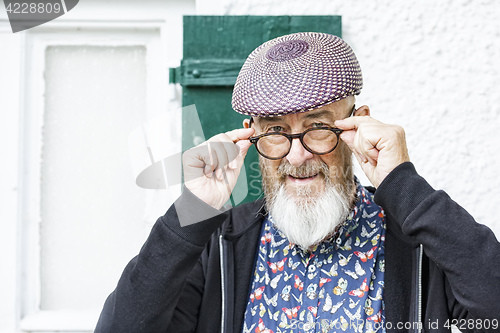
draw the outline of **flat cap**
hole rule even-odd
[[[239,73],[234,88],[232,98],[232,106],[234,110],[242,114],[259,117],[276,116],[308,111],[353,95],[359,94],[363,84],[361,69],[354,53],[350,46],[340,38],[330,34],[311,32],[302,32],[279,37],[266,42],[255,49],[248,57]]]

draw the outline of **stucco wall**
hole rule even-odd
[[[495,212],[500,205],[500,179],[497,170],[500,165],[499,140],[500,112],[500,90],[498,86],[500,79],[500,19],[500,3],[490,0],[454,1],[334,1],[320,0],[316,1],[290,0],[285,2],[277,0],[227,0],[223,2],[200,0],[196,2],[198,14],[259,15],[341,15],[343,23],[343,37],[353,48],[362,66],[364,78],[364,88],[356,105],[366,104],[371,108],[372,116],[384,122],[401,124],[405,129],[411,158],[417,169],[436,189],[444,189],[480,222],[491,227],[500,239],[500,219]]]

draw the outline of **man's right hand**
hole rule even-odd
[[[254,129],[250,128],[244,128],[231,131],[214,136],[207,141],[187,151],[183,155],[184,181],[187,188],[200,199],[214,208],[219,209],[227,202],[238,178],[244,159],[251,144],[248,138],[254,134]]]

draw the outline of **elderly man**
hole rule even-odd
[[[465,331],[499,331],[500,245],[491,230],[477,223],[442,191],[436,191],[418,175],[409,160],[403,130],[398,126],[383,124],[369,117],[368,106],[355,107],[355,97],[362,88],[362,77],[358,62],[351,48],[339,37],[318,33],[298,33],[277,38],[261,45],[248,57],[238,77],[233,94],[233,109],[251,117],[243,122],[244,128],[217,135],[200,146],[186,152],[183,157],[185,184],[183,194],[156,224],[140,253],[125,269],[116,289],[106,302],[95,332],[392,332],[449,331],[452,323]],[[260,154],[264,199],[228,210],[220,210],[233,189],[247,151],[253,143]],[[352,172],[352,152],[376,189],[362,187]]]

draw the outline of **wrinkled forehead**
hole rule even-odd
[[[352,113],[354,106],[354,97],[350,97],[309,111],[284,115],[274,116],[253,116],[250,120],[250,124],[255,123],[259,125],[271,123],[290,123],[319,120],[332,122],[336,120],[342,119],[348,116]]]

